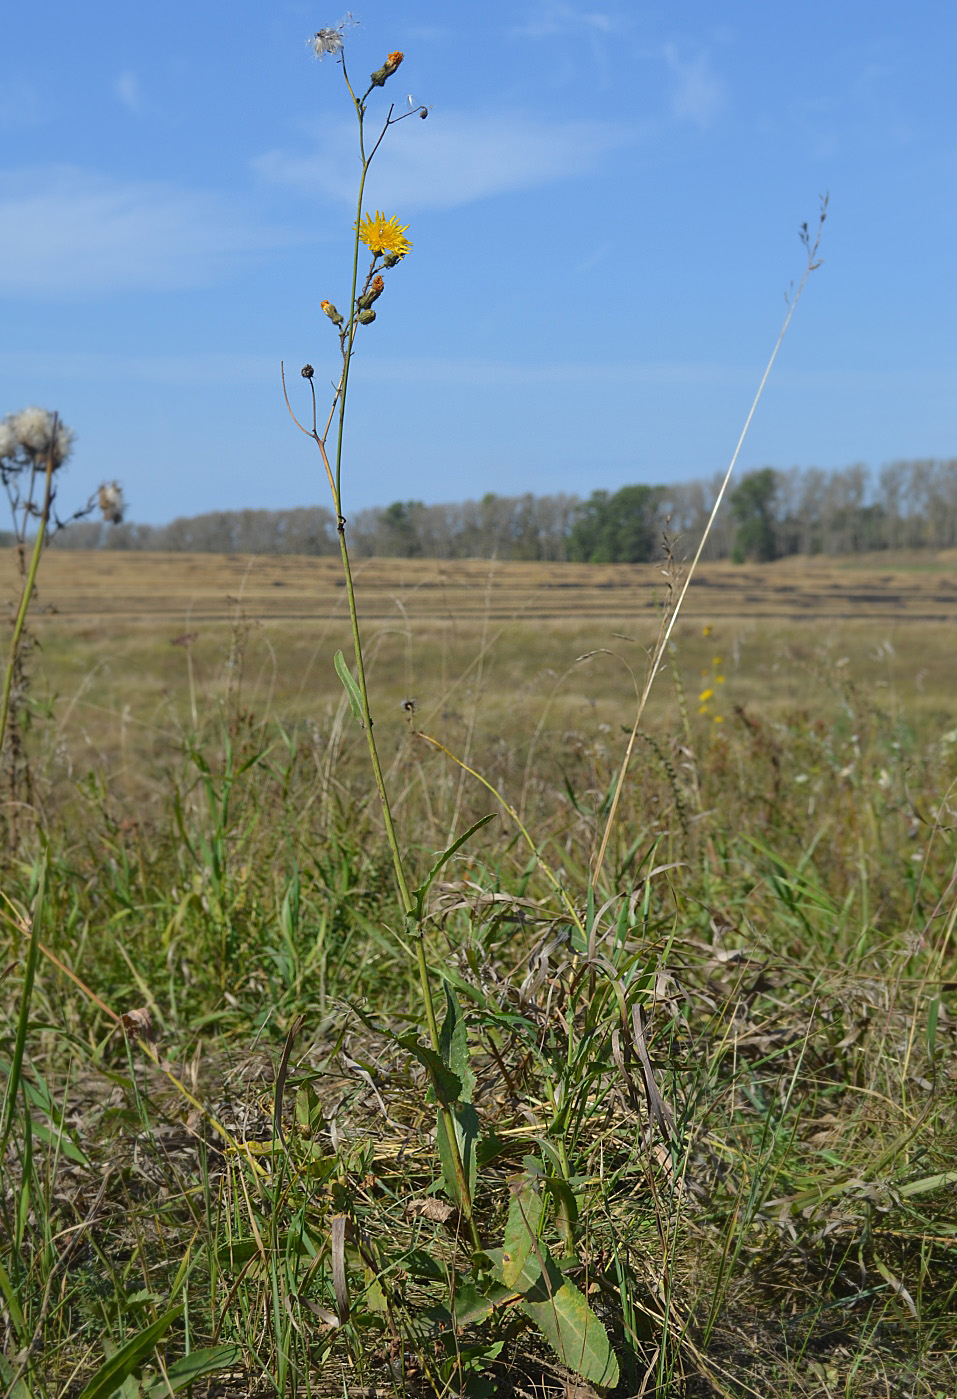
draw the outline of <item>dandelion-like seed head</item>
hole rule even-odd
[[[336,55],[344,48],[344,40],[343,35],[346,28],[354,26],[351,11],[338,25],[322,28],[306,41],[312,47],[317,58],[321,60],[326,54]]]
[[[31,457],[40,458],[52,453],[54,467],[59,467],[69,455],[73,445],[74,435],[72,430],[45,409],[33,406],[11,416],[7,422],[17,440],[18,445]],[[54,435],[54,421],[57,428]]]
[[[375,256],[392,254],[396,259],[403,257],[410,251],[413,244],[403,236],[409,226],[399,225],[396,217],[387,220],[383,213],[377,211],[375,215],[365,214],[358,226],[359,239]]]

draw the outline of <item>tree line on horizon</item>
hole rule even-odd
[[[718,478],[656,486],[636,483],[615,491],[595,490],[585,499],[571,494],[503,496],[488,493],[479,500],[432,505],[412,500],[356,511],[348,520],[350,546],[356,555],[437,559],[492,558],[506,560],[638,563],[660,558],[664,538],[678,536],[686,553],[700,540],[721,483]],[[764,468],[747,473],[732,489],[717,516],[703,558],[766,562],[796,554],[843,554],[892,548],[957,548],[957,459],[896,461],[874,473],[861,464],[831,471],[814,468]],[[56,548],[302,555],[322,556],[338,554],[336,520],[328,508],[310,506],[296,509],[217,511],[174,520],[161,526],[125,522],[110,529],[93,522],[76,523],[56,537]]]

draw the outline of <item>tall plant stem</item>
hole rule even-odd
[[[362,718],[372,767],[401,902],[414,940],[421,995],[432,1049],[440,1054],[440,1038],[421,924],[415,916],[415,906],[406,877],[386,784],[383,775],[373,728],[354,584],[345,533],[345,522],[340,513],[338,527],[340,548],[351,622]],[[451,1153],[462,1212],[474,1251],[481,1251],[482,1243],[473,1215],[471,1195],[458,1141],[454,1113],[447,1105],[441,1104],[439,1109]],[[323,441],[316,437],[328,474],[329,465]]]
[[[0,754],[2,754],[8,720],[13,680],[21,638],[34,588],[51,507],[54,463],[54,445],[57,428],[57,418],[54,414],[51,447],[48,455],[45,477],[44,500],[29,566],[23,587],[10,645],[0,708]]]
[[[408,930],[415,942],[417,970],[430,1043],[434,1053],[441,1054],[441,1043],[425,950],[421,915],[408,883],[374,733],[353,575],[346,537],[346,520],[342,512],[341,479],[348,383],[358,324],[358,265],[364,189],[369,166],[392,120],[392,107],[372,150],[366,154],[364,133],[365,97],[356,98],[343,62],[343,74],[357,113],[362,168],[358,192],[348,321],[340,335],[343,366],[328,419],[321,433],[317,423],[315,389],[309,376],[313,408],[312,429],[299,422],[286,396],[286,405],[296,425],[318,445],[333,500],[350,618],[359,700],[359,715],[363,726],[400,899]],[[482,1244],[474,1219],[470,1189],[456,1132],[455,1115],[450,1105],[441,1102],[438,1109],[450,1150],[461,1211],[474,1251],[481,1252]],[[333,417],[338,418],[334,464],[330,461],[326,444]]]

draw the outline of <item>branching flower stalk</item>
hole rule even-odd
[[[302,424],[291,407],[283,366],[283,388],[287,409],[300,430],[313,439],[318,447],[333,501],[350,618],[356,674],[352,683],[343,675],[356,716],[364,730],[400,899],[414,945],[422,1000],[432,1051],[440,1053],[440,1036],[425,950],[421,915],[406,874],[374,732],[358,614],[342,504],[341,483],[347,400],[351,365],[359,326],[369,326],[377,319],[374,304],[386,289],[383,273],[393,270],[412,248],[405,235],[408,226],[378,211],[373,215],[363,211],[368,170],[389,128],[411,116],[428,117],[428,108],[414,105],[397,114],[393,103],[371,148],[366,150],[366,102],[395,73],[405,57],[400,51],[390,53],[381,67],[370,75],[369,85],[359,97],[348,76],[343,51],[342,26],[320,30],[311,42],[319,59],[329,53],[337,58],[356,113],[361,166],[354,233],[350,299],[346,316],[331,301],[324,299],[319,306],[338,332],[343,365],[325,424],[320,431],[312,365],[305,365],[300,373],[310,386],[312,426]],[[451,1152],[458,1196],[473,1248],[480,1251],[481,1243],[474,1220],[470,1190],[459,1146],[452,1108],[439,1104]],[[360,289],[359,258],[362,244],[372,253],[371,263]],[[333,460],[327,446],[334,421],[336,426]]]

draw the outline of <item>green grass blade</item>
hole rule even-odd
[[[182,1306],[176,1306],[128,1341],[106,1360],[78,1397],[78,1399],[108,1399],[133,1372],[141,1364],[152,1354],[158,1343],[182,1313]]]
[[[165,1377],[159,1377],[144,1389],[144,1399],[161,1399],[170,1393],[178,1393],[191,1384],[208,1376],[220,1373],[235,1366],[243,1353],[238,1345],[223,1345],[196,1350],[169,1365]]]

